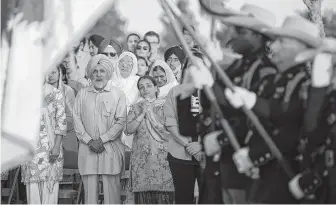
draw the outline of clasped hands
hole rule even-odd
[[[200,143],[201,142],[192,142],[185,145],[185,147],[186,151],[191,155],[195,157],[199,162],[200,160],[200,156],[201,158],[202,152],[201,154],[202,147]]]
[[[88,145],[91,151],[95,152],[96,153],[100,153],[104,151],[105,149],[102,141],[101,138],[97,138],[99,139],[93,140],[93,139],[89,141]]]

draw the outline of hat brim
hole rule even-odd
[[[331,53],[335,55],[336,55],[336,40],[334,39],[331,40],[325,39],[319,48],[309,49],[306,50],[300,53],[296,56],[295,61],[301,63],[313,60],[317,54],[322,52],[325,53]]]
[[[315,37],[308,34],[299,30],[290,29],[280,28],[276,28],[270,29],[264,28],[266,29],[262,29],[261,32],[268,36],[270,36],[274,38],[279,37],[286,37],[295,39],[300,41],[306,44],[311,47],[316,48],[317,48],[321,45],[322,41],[319,37]]]
[[[257,32],[265,35],[268,36],[268,35],[262,32],[264,29],[268,29],[271,27],[266,24],[254,18],[244,15],[242,15],[244,13],[240,13],[241,15],[233,16],[225,18],[222,18],[221,21],[222,23],[231,25],[236,26],[243,27]]]

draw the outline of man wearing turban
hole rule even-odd
[[[85,202],[91,204],[98,204],[98,183],[100,174],[103,182],[104,198],[104,202],[108,204],[116,204],[120,203],[120,178],[124,168],[124,146],[121,140],[121,134],[126,122],[126,98],[122,91],[108,83],[111,77],[113,70],[113,66],[109,58],[101,54],[92,57],[87,66],[87,74],[91,81],[91,86],[81,89],[76,98],[73,113],[76,134],[80,142],[78,156],[78,163],[79,171],[82,176],[85,192]]]

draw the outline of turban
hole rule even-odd
[[[112,38],[111,39],[108,45],[110,45],[115,49],[118,54],[119,57],[122,51],[122,47],[118,41],[116,39]],[[105,46],[104,50],[106,48]]]
[[[102,54],[98,54],[98,55],[93,56],[88,63],[87,67],[86,68],[86,72],[88,77],[91,78],[93,73],[94,67],[95,69],[98,65],[104,68],[107,72],[108,79],[110,79],[112,75],[114,67],[112,63],[108,57]]]
[[[186,57],[184,52],[180,46],[174,46],[170,48],[165,52],[164,57],[165,61],[167,61],[169,57],[173,54],[175,54],[179,60],[181,64],[183,64],[185,59],[185,57]]]
[[[112,38],[109,40],[101,36],[97,35],[92,35],[90,38],[91,42],[98,48],[98,53],[102,53],[108,45],[110,45],[115,49],[118,54],[118,57],[121,54],[122,50],[122,48],[120,44],[116,39]]]

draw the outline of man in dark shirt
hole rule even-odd
[[[243,105],[252,110],[257,115],[275,143],[286,159],[295,173],[299,173],[298,163],[296,159],[297,153],[297,146],[301,135],[303,135],[311,128],[305,127],[305,102],[307,97],[303,91],[307,86],[309,82],[309,65],[305,63],[297,63],[295,60],[296,55],[309,47],[317,47],[320,45],[319,30],[314,24],[300,17],[294,16],[290,16],[285,19],[282,28],[276,29],[269,29],[265,31],[266,34],[275,36],[275,41],[270,45],[273,52],[272,60],[277,66],[279,73],[270,79],[262,81],[257,90],[253,92],[241,87],[235,87],[234,92],[228,89],[225,90],[225,95],[228,100],[234,107],[239,108]],[[242,173],[248,173],[252,167],[259,167],[260,179],[254,182],[251,192],[250,203],[297,203],[297,197],[294,192],[288,188],[288,184],[291,179],[277,162],[270,149],[252,125],[251,130],[253,134],[250,140],[245,147],[240,149],[234,153],[233,158],[239,172]],[[266,97],[258,97],[256,93],[264,93]]]

